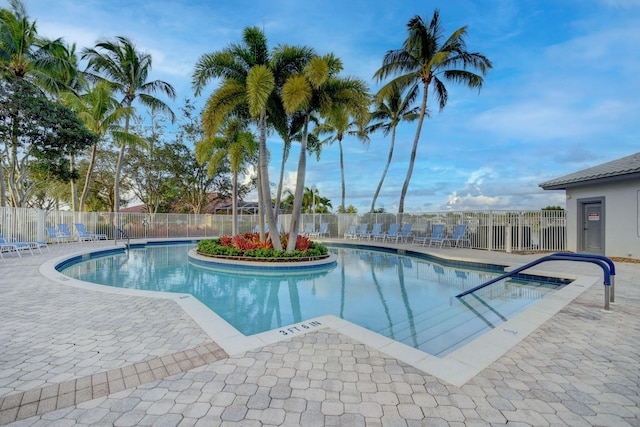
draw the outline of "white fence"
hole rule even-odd
[[[215,237],[231,233],[232,223],[230,215],[217,215],[120,213],[55,211],[47,211],[35,209],[0,207],[0,232],[7,241],[47,241],[46,227],[64,223],[73,231],[75,223],[83,223],[90,232],[106,234],[113,240],[116,228],[121,228],[131,239],[188,237],[193,238]],[[443,224],[450,235],[457,224],[466,224],[472,247],[478,249],[504,251],[563,251],[566,246],[566,211],[543,210],[539,211],[468,211],[446,212],[408,213],[402,214],[402,223],[412,223],[413,234],[419,236],[430,235],[433,224]],[[318,230],[320,223],[329,223],[329,237],[342,237],[351,224],[383,224],[382,230],[387,230],[390,224],[399,222],[398,214],[384,213],[368,214],[305,214],[301,222],[301,231],[308,222],[313,222]],[[240,233],[254,231],[259,219],[253,215],[240,215],[239,220]],[[288,229],[291,215],[280,215],[278,220],[284,230]]]

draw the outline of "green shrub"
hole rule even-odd
[[[306,251],[296,250],[290,253],[283,250],[280,251],[269,248],[262,247],[246,250],[242,250],[232,245],[224,245],[223,242],[231,242],[229,238],[222,239],[216,238],[217,239],[200,240],[197,247],[197,252],[203,255],[247,258],[268,259],[270,258],[274,260],[285,259],[289,259],[293,260],[298,259],[321,258],[327,256],[329,252],[327,247],[315,242],[311,242]]]

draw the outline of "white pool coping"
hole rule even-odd
[[[65,276],[54,268],[63,261],[86,254],[86,250],[51,259],[41,264],[39,270],[42,275],[62,284],[88,290],[151,298],[173,299],[216,343],[230,355],[235,355],[323,328],[329,328],[458,387],[463,385],[534,331],[594,284],[601,282],[601,278],[590,276],[573,276],[545,273],[549,277],[572,278],[573,282],[547,296],[529,308],[444,357],[437,357],[378,334],[355,324],[332,315],[327,315],[250,336],[244,335],[192,295],[187,294],[119,288],[82,281]],[[99,253],[103,249],[90,251]],[[462,261],[471,261],[467,259],[458,259]]]

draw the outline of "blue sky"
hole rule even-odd
[[[321,54],[332,52],[342,59],[346,74],[365,79],[374,91],[379,86],[371,79],[386,51],[400,47],[406,36],[406,22],[416,14],[428,20],[438,7],[446,35],[463,26],[468,25],[467,49],[485,54],[494,64],[480,93],[449,83],[449,101],[442,113],[432,104],[432,114],[423,127],[416,163],[404,211],[430,211],[484,209],[537,209],[550,205],[564,205],[564,193],[544,191],[537,185],[546,180],[640,151],[640,0],[450,0],[446,2],[369,0],[308,2],[288,0],[278,1],[30,0],[26,0],[27,11],[37,22],[39,34],[49,37],[61,37],[82,47],[94,45],[97,40],[123,35],[132,39],[139,49],[153,54],[153,78],[170,82],[177,90],[176,112],[185,98],[194,98],[190,83],[194,65],[201,54],[215,51],[240,40],[243,27],[251,26],[263,27],[271,46],[281,43],[308,45]],[[389,140],[374,134],[368,147],[355,140],[345,140],[346,204],[367,212],[388,155]],[[406,124],[399,128],[393,162],[378,202],[388,212],[397,212],[399,196],[406,172],[416,124]],[[307,186],[314,186],[338,208],[341,195],[337,145],[326,148],[319,163],[313,158],[308,159]],[[271,181],[277,179],[281,145],[276,137],[269,138],[272,155]],[[289,188],[293,188],[297,150],[292,150],[287,170]],[[215,86],[213,82],[195,102],[200,105]]]

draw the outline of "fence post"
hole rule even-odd
[[[492,251],[493,247],[493,239],[494,231],[493,226],[493,215],[492,211],[489,211],[488,220],[488,224],[487,249],[488,251]]]
[[[511,222],[507,222],[506,226],[505,239],[505,252],[507,253],[511,253],[512,251],[512,227]]]

